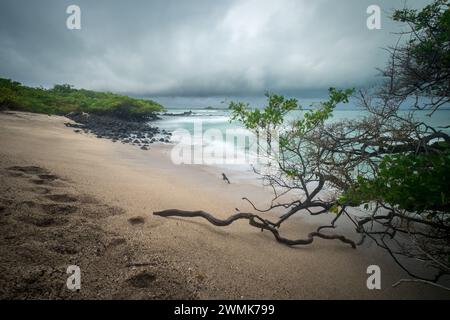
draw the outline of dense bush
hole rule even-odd
[[[55,85],[52,89],[34,88],[25,86],[18,82],[7,79],[0,78],[0,109],[7,109],[61,115],[67,114],[72,111],[81,111],[92,113],[114,116],[131,120],[141,120],[153,117],[156,112],[163,111],[163,106],[151,100],[137,99],[108,92],[99,92],[82,89],[76,89],[71,86],[66,84],[60,85]]]

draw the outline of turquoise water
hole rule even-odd
[[[228,109],[194,108],[196,107],[185,108],[177,106],[178,107],[167,108],[167,113],[180,114],[179,116],[160,116],[163,118],[155,123],[158,127],[175,133],[181,130],[192,135],[192,139],[184,142],[177,138],[177,134],[174,135],[173,143],[178,144],[183,143],[194,146],[212,147],[225,152],[234,152],[243,157],[243,153],[248,154],[249,147],[252,143],[247,141],[245,145],[238,145],[236,139],[246,137],[251,134],[237,121],[230,122],[230,114]],[[450,125],[450,110],[437,110],[432,117],[427,116],[428,112],[422,111],[415,111],[413,116],[417,119],[424,122],[433,127],[442,127]],[[347,106],[343,108],[338,108],[334,111],[333,116],[329,121],[349,120],[359,118],[368,115],[367,111]],[[250,166],[246,161],[246,165],[242,164],[234,165],[234,169],[248,171]],[[296,111],[288,117],[293,118],[301,117],[302,111]],[[222,139],[210,134],[212,132],[218,132],[222,134]],[[181,115],[182,113],[192,111],[192,114],[188,116]],[[400,112],[406,115],[411,111],[405,110]],[[237,138],[227,139],[229,135]],[[222,158],[221,151],[216,154]],[[221,161],[212,164],[218,165]]]
[[[192,110],[193,114],[189,116],[162,116],[162,120],[157,121],[156,125],[164,129],[171,131],[182,128],[187,130],[193,133],[195,121],[201,121],[202,125],[203,131],[214,128],[224,131],[230,129],[242,128],[242,125],[236,121],[230,122],[230,115],[228,109],[182,108],[168,108],[167,113],[181,114]],[[438,110],[429,118],[428,112],[418,110],[413,112],[415,118],[428,124],[436,128],[450,126],[450,110]],[[331,121],[346,120],[360,118],[368,115],[367,111],[355,109],[338,109],[334,111]],[[301,117],[301,112],[296,112],[290,116],[290,118]],[[411,111],[405,110],[399,113],[406,115]]]

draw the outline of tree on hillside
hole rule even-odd
[[[416,281],[431,284],[449,290],[450,261],[450,137],[444,128],[436,128],[416,118],[417,109],[427,110],[430,115],[449,104],[450,80],[449,72],[450,60],[450,13],[448,0],[437,0],[420,10],[404,9],[394,11],[393,19],[406,25],[407,30],[401,33],[397,45],[389,49],[389,64],[382,70],[383,84],[374,89],[357,91],[330,89],[329,99],[312,110],[303,110],[303,117],[287,123],[286,114],[302,108],[294,98],[289,100],[277,95],[268,95],[268,107],[261,110],[252,110],[244,103],[231,103],[230,108],[234,119],[240,120],[247,128],[270,140],[277,133],[279,151],[266,150],[277,170],[254,169],[263,177],[265,184],[272,187],[274,197],[269,208],[262,208],[245,197],[256,213],[239,212],[225,220],[220,220],[203,211],[190,212],[177,210],[169,210],[153,213],[160,216],[203,217],[216,226],[228,225],[239,219],[248,219],[251,226],[271,232],[278,241],[290,246],[311,244],[315,237],[338,240],[355,248],[369,239],[388,252],[394,260],[410,277],[397,282]],[[287,239],[280,234],[280,227],[293,215],[330,215],[330,222],[310,232],[304,239]],[[348,102],[350,96],[356,98],[367,115],[359,119],[340,121],[329,121],[337,104]],[[354,237],[337,233],[336,227],[341,219],[353,224],[356,233]],[[284,212],[276,222],[265,219],[263,213],[280,209]]]

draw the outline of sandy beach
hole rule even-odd
[[[232,172],[228,174],[231,184],[222,181],[220,171],[210,167],[175,165],[170,161],[170,145],[152,145],[148,151],[81,133],[64,126],[68,119],[59,116],[3,111],[0,115],[0,261],[0,298],[140,299],[405,299],[450,298],[447,292],[421,284],[406,284],[392,289],[392,284],[406,276],[387,256],[368,243],[356,250],[338,241],[316,239],[312,245],[292,248],[277,243],[271,234],[257,230],[244,221],[239,221],[228,227],[218,228],[199,218],[189,219],[154,217],[152,212],[166,209],[203,210],[225,219],[238,208],[249,213],[253,210],[241,197],[248,197],[262,205],[271,199],[271,192],[253,184],[235,182]],[[286,236],[301,237],[314,229],[316,221],[301,215],[280,229]],[[82,273],[82,289],[76,293],[65,288],[67,265],[79,265]],[[380,265],[382,272],[382,290],[367,290],[367,267],[373,264]]]

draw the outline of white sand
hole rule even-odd
[[[172,263],[181,265],[183,272],[197,274],[202,283],[199,289],[199,298],[348,299],[430,298],[449,297],[448,293],[420,284],[405,284],[398,288],[390,287],[395,281],[405,276],[397,266],[381,251],[366,247],[355,250],[341,242],[317,239],[309,246],[290,248],[277,243],[271,234],[254,229],[242,220],[228,227],[218,228],[199,218],[187,219],[154,217],[151,212],[172,208],[207,211],[224,218],[234,213],[236,207],[245,212],[252,209],[241,199],[244,195],[261,204],[270,199],[271,192],[250,184],[226,184],[221,179],[220,171],[200,166],[178,166],[171,164],[169,156],[170,146],[152,145],[150,151],[143,151],[136,147],[77,133],[63,125],[69,120],[63,117],[18,113],[0,113],[0,166],[6,161],[45,167],[60,176],[70,179],[81,192],[89,193],[107,203],[124,208],[127,214],[107,218],[105,228],[118,233],[130,241],[154,248],[166,256]],[[314,229],[314,224],[309,217],[304,216],[287,223],[280,231],[295,238],[302,237]],[[382,290],[369,291],[366,286],[366,268],[372,264],[380,265],[382,272]],[[139,226],[131,226],[126,219],[136,216],[146,217],[146,222]]]

